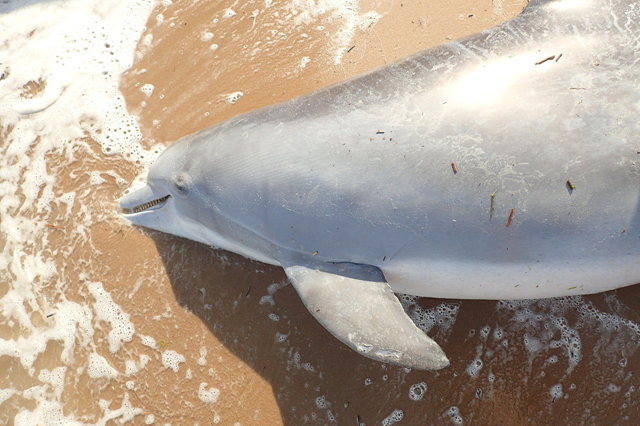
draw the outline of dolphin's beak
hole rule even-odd
[[[119,202],[122,213],[126,216],[132,215],[153,209],[154,210],[161,208],[171,196],[167,194],[164,195],[155,193],[148,185],[145,187],[124,196]]]

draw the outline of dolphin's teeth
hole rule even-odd
[[[150,201],[132,208],[131,209],[123,208],[123,213],[125,214],[129,214],[138,213],[148,209],[166,200],[171,196],[167,195],[165,196],[155,200]]]

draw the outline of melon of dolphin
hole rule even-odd
[[[443,298],[501,299],[540,298],[599,292],[640,282],[640,0],[533,0],[517,18],[468,38],[443,44],[363,75],[283,103],[250,112],[183,138],[168,148],[151,167],[146,187],[123,197],[120,203],[126,218],[134,223],[222,248],[283,268],[308,309],[332,334],[358,352],[374,359],[420,369],[440,369],[450,364],[441,348],[410,321],[393,292]]]

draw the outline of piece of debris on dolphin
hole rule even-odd
[[[309,311],[337,338],[366,357],[418,369],[441,369],[450,364],[441,348],[410,321],[393,292],[441,298],[494,299],[524,299],[595,293],[640,282],[640,155],[640,0],[533,0],[517,18],[462,40],[446,43],[357,77],[289,101],[247,113],[176,141],[159,157],[149,172],[147,186],[122,198],[119,204],[131,222],[229,250],[259,261],[282,266]]]

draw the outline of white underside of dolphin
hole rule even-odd
[[[250,112],[182,139],[168,148],[152,166],[146,187],[121,199],[124,216],[134,223],[230,250],[266,263],[282,265],[309,311],[337,338],[367,357],[419,369],[440,369],[449,363],[440,347],[416,327],[405,314],[393,291],[432,297],[492,299],[538,298],[598,292],[637,283],[640,279],[640,35],[640,0],[533,0],[519,17],[463,40],[447,43],[361,76],[284,103]]]

